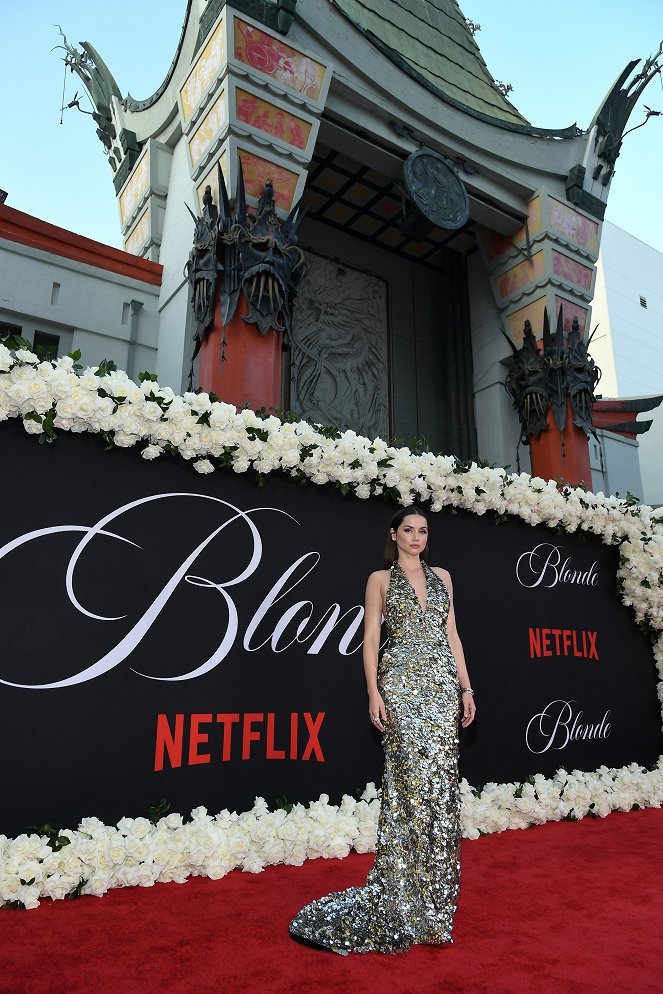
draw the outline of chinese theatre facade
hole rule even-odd
[[[144,102],[122,96],[109,71],[92,46],[67,47],[66,63],[83,79],[96,105],[100,136],[111,163],[125,250],[163,264],[157,370],[162,384],[203,386],[231,403],[291,409],[311,421],[392,439],[424,438],[432,450],[513,466],[527,399],[537,394],[537,375],[551,377],[523,361],[523,334],[527,321],[536,359],[545,353],[544,328],[550,328],[551,366],[572,347],[586,365],[592,299],[604,208],[628,115],[657,64],[648,62],[634,79],[635,62],[621,75],[589,129],[543,130],[528,123],[495,84],[455,0],[388,5],[378,0],[277,0],[190,0],[175,59],[160,89]],[[566,453],[586,427],[557,381],[559,411],[567,411]],[[556,476],[555,456],[540,452],[534,471]],[[596,377],[578,372],[586,415]],[[508,374],[515,387],[508,395],[503,386]],[[529,468],[527,449],[521,449],[523,469]]]

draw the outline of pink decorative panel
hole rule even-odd
[[[496,288],[499,297],[503,299],[508,297],[524,287],[542,278],[545,270],[544,252],[537,252],[530,261],[526,260],[513,267],[496,279]]]
[[[491,262],[515,246],[525,248],[527,244],[527,231],[524,224],[513,236],[507,237],[487,228],[483,230],[480,236],[484,252],[487,257]],[[540,196],[536,196],[528,203],[528,227],[530,239],[539,233],[543,228],[541,205],[541,200]]]
[[[539,341],[542,337],[544,309],[548,301],[545,295],[510,314],[505,319],[507,329],[514,344],[519,348],[523,342],[523,330],[526,319],[530,321],[534,335]]]
[[[562,279],[580,286],[589,291],[591,287],[593,270],[587,266],[583,265],[563,254],[553,250],[552,255],[554,273]]]
[[[588,309],[580,306],[574,302],[556,295],[555,300],[555,323],[551,322],[552,326],[555,326],[560,306],[563,308],[563,326],[566,333],[570,332],[574,318],[577,316],[581,332],[584,335],[587,329]]]
[[[311,125],[294,114],[282,110],[273,104],[237,87],[236,94],[236,115],[239,120],[246,124],[271,135],[299,149],[305,150],[310,135]]]
[[[298,174],[246,150],[239,150],[246,191],[247,195],[259,199],[262,195],[266,181],[271,178],[274,188],[274,196],[277,207],[288,211],[292,206],[296,190]]]
[[[320,98],[326,67],[267,33],[235,16],[234,25],[234,55],[238,61],[272,77],[282,85],[315,100]]]
[[[483,249],[487,258],[492,261],[513,247],[512,240],[495,231],[486,228],[481,232],[480,237]]]
[[[552,198],[549,198],[550,212],[550,224],[551,230],[565,238],[574,242],[593,254],[598,253],[599,235],[599,226],[597,222],[591,220],[570,207]]]

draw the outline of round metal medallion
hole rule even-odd
[[[430,222],[444,229],[454,230],[463,226],[469,218],[469,200],[465,187],[461,180],[440,155],[428,150],[421,149],[410,155],[404,165],[404,178],[407,191],[417,208]]]

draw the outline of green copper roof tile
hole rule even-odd
[[[514,125],[526,126],[528,122],[498,89],[467,26],[456,0],[330,0],[387,55],[427,86],[476,113]]]

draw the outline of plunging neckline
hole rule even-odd
[[[422,616],[426,613],[429,597],[427,577],[425,566],[423,562],[421,564],[422,570],[424,577],[424,581],[426,597],[426,603],[422,606],[419,596],[414,586],[410,580],[406,572],[397,560],[396,564],[400,570],[414,595],[416,601]]]

